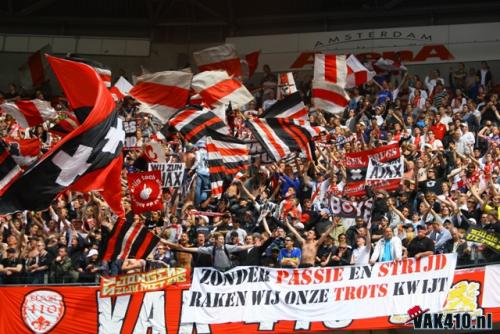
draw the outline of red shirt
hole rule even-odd
[[[435,138],[440,140],[441,141],[442,141],[445,135],[447,130],[445,125],[441,123],[439,123],[430,127],[430,130],[434,132]]]

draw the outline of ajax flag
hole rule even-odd
[[[371,158],[370,157],[366,176],[366,180],[401,179],[403,175],[404,171],[404,158],[400,156],[400,158],[385,162],[379,162]]]

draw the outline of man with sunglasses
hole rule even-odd
[[[302,253],[300,249],[294,246],[294,241],[291,236],[286,236],[284,240],[285,240],[285,247],[280,250],[278,260],[282,268],[297,268],[301,262]]]

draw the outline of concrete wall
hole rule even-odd
[[[84,56],[101,62],[111,67],[113,72],[113,76],[115,80],[121,75],[126,76],[130,81],[134,73],[136,75],[141,74],[141,66],[151,72],[166,70],[173,70],[186,67],[191,62],[190,57],[193,51],[202,49],[211,45],[203,44],[190,45],[188,44],[165,44],[153,43],[151,47],[150,57],[133,57],[111,56]],[[19,84],[19,68],[25,64],[30,54],[28,53],[10,53],[4,52],[0,54],[0,91],[5,91],[9,83],[12,82]]]

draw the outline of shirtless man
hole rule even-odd
[[[189,270],[191,269],[192,255],[192,254],[184,252],[177,252],[177,266],[183,268],[185,268]],[[182,233],[179,240],[179,245],[183,247],[192,247],[189,243],[189,237],[187,233]],[[165,243],[170,247],[171,243]]]
[[[306,268],[314,266],[317,253],[318,249],[321,245],[326,239],[326,238],[335,227],[335,223],[332,224],[321,236],[319,240],[316,240],[316,234],[314,230],[310,230],[306,232],[306,239],[303,238],[289,222],[288,219],[285,222],[287,226],[294,235],[300,244],[302,249],[302,253],[301,262],[299,267]]]

